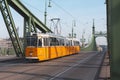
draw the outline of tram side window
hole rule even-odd
[[[78,43],[77,41],[77,45],[80,45],[79,41]]]
[[[70,40],[68,42],[70,47],[71,45],[72,47],[72,41]]]
[[[59,41],[60,45],[65,45],[64,40],[65,39],[61,39],[59,40],[60,42]]]
[[[45,38],[43,39],[44,41],[44,46],[49,46],[49,38]]]
[[[50,46],[53,46],[54,45],[53,41],[54,42],[53,38],[50,38]]]
[[[70,46],[73,46],[72,40],[70,40]]]
[[[59,46],[57,45],[59,45],[59,41],[55,38],[55,45]]]
[[[59,45],[59,41],[55,38],[52,38],[51,36],[50,41],[50,46],[54,46]]]
[[[80,41],[74,41],[74,45],[78,46],[79,44],[80,46],[79,42]]]
[[[38,42],[38,46],[42,46],[42,39],[39,39]]]
[[[67,46],[71,45],[69,43],[69,41],[65,41],[65,45]]]

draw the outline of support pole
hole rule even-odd
[[[108,51],[110,55],[110,66],[111,76],[111,80],[120,80],[120,35],[119,37],[120,33],[120,0],[106,0],[107,10],[107,22],[108,36]]]

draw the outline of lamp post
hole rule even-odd
[[[74,33],[74,27],[76,27],[76,24],[75,19],[72,23],[72,31],[73,32],[69,33],[69,38],[76,38],[76,33]]]
[[[46,26],[47,18],[47,0],[45,0],[45,6],[44,19],[44,23]],[[49,7],[51,7],[51,0],[49,0],[48,8]]]

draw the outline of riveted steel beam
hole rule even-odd
[[[19,0],[7,0],[9,5],[13,8],[21,15],[25,18],[33,17],[32,18],[32,19],[34,22],[34,23],[39,30],[44,33],[49,32],[53,32],[45,25],[36,17],[22,4]]]
[[[18,35],[17,30],[15,26],[14,22],[10,9],[6,0],[0,0],[0,8],[4,21],[6,25],[6,27],[8,31],[10,37],[15,51],[16,52],[16,56],[21,57],[19,56],[23,56],[23,52],[20,42]]]
[[[111,80],[120,80],[120,35],[119,37],[120,33],[120,0],[106,0],[107,10],[107,23],[108,37],[108,51],[110,55],[110,62]]]

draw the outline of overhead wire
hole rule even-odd
[[[54,1],[52,0],[50,1],[64,12],[70,16],[72,19],[73,17],[74,22],[75,21],[75,17],[69,12],[62,7]],[[35,10],[39,11],[40,13],[44,14],[44,12],[33,6],[23,0],[22,1],[22,2]],[[51,16],[51,17],[53,16],[49,15],[47,16]]]
[[[44,14],[44,11],[42,11],[35,7],[31,5],[23,0],[21,1],[23,2],[27,5],[35,10],[39,11],[40,13]],[[53,17],[50,15],[49,15],[49,16]]]
[[[21,1],[30,7],[34,9],[35,9],[43,14],[44,14],[44,12],[33,6],[23,0]]]
[[[69,12],[59,5],[54,1],[52,0],[50,1],[56,5],[56,6],[62,10],[67,14],[70,16],[75,20],[75,17]],[[34,9],[35,9],[43,14],[44,14],[44,12],[33,6],[23,0],[21,1],[30,7]]]
[[[73,18],[75,21],[75,17],[69,12],[59,5],[54,1],[52,0],[50,1],[56,5],[56,6],[62,10],[67,14]]]

